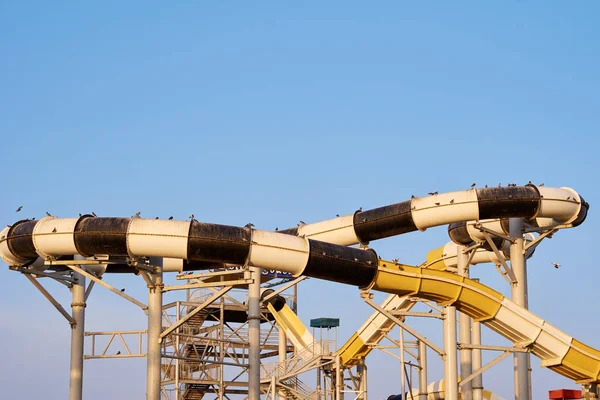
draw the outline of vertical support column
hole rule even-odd
[[[510,258],[511,266],[517,282],[513,283],[511,296],[513,301],[518,305],[528,309],[527,288],[527,277],[526,264],[524,252],[523,225],[522,219],[518,218],[510,218],[509,223],[510,235],[514,242],[510,245]],[[530,357],[529,353],[516,352],[514,355],[514,378],[515,400],[527,400],[531,398],[530,393],[530,374],[529,369]]]
[[[159,339],[162,328],[162,302],[163,276],[163,262],[162,258],[150,258],[150,264],[156,268],[156,271],[150,275],[154,285],[148,288],[148,306],[147,363],[147,379],[146,396],[147,400],[160,400],[161,392],[161,345]]]
[[[359,390],[360,394],[355,398],[358,400],[367,400],[367,368],[364,357],[357,366],[357,374],[360,378],[359,383]]]
[[[444,384],[445,400],[458,400],[458,378],[457,355],[456,313],[456,308],[453,306],[445,306],[444,325],[444,330],[443,335],[445,356],[444,367]]]
[[[262,268],[250,267],[250,270],[253,281],[249,284],[248,311],[248,323],[249,327],[248,336],[249,341],[248,378],[248,400],[260,400],[260,289]]]
[[[286,360],[287,356],[287,339],[285,331],[279,326],[279,331],[278,354],[278,360],[281,367],[278,371],[282,371],[284,368],[284,364]],[[279,398],[282,400],[286,399],[285,395],[283,391],[277,393]]]
[[[340,400],[342,399],[343,377],[343,372],[341,369],[341,365],[340,358],[339,354],[336,354],[335,367],[336,374],[335,375],[335,395],[334,400]]]
[[[175,361],[175,383],[174,392],[175,400],[180,400],[180,361],[178,357]],[[179,334],[180,332],[180,328],[176,328],[175,349],[176,349],[175,353],[177,356],[181,356],[180,351],[180,338]],[[181,317],[181,312],[180,310],[181,306],[180,301],[176,301],[176,322],[180,322],[179,321]]]
[[[404,346],[404,331],[402,327],[398,327],[400,333],[399,337],[400,363],[400,369],[401,392],[400,392],[403,396],[406,394],[406,390],[405,367],[405,359],[404,355],[405,351]]]
[[[73,319],[75,323],[71,325],[71,342],[70,365],[70,375],[69,400],[82,400],[83,378],[83,366],[84,344],[85,322],[85,309],[86,305],[85,300],[85,276],[73,271],[74,282],[71,289],[72,295],[72,301],[71,306]],[[76,254],[75,259],[83,259],[85,258]],[[85,268],[83,265],[79,267]]]
[[[471,318],[463,313],[459,313],[459,339],[461,344],[471,344]],[[472,351],[469,349],[460,349],[460,376],[462,380],[469,376],[473,372],[472,361]],[[457,269],[458,275],[468,277],[469,275],[468,254],[465,253],[465,246],[458,246],[457,257]],[[461,400],[473,400],[472,380],[462,386],[461,391]]]
[[[473,382],[472,386],[473,390],[473,400],[483,400],[483,378],[482,373],[473,378]],[[477,345],[481,345],[481,324],[478,322],[472,322],[472,344]],[[475,371],[479,370],[482,366],[482,353],[481,349],[474,349],[472,352],[472,369]]]
[[[420,369],[419,370],[419,393],[418,400],[427,400],[427,348],[425,343],[419,340],[418,343],[418,360]]]

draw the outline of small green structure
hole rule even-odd
[[[340,323],[338,318],[329,318],[321,317],[323,318],[311,319],[310,322],[310,327],[315,328],[326,328],[328,329],[335,328],[339,327]]]

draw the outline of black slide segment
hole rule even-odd
[[[361,243],[367,243],[371,241],[410,232],[418,230],[412,218],[411,201],[403,202],[374,209],[355,213],[353,222],[355,232]]]
[[[22,259],[30,259],[38,257],[33,241],[33,237],[32,234],[35,226],[38,221],[23,220],[15,223],[9,230],[7,234],[7,244],[10,252],[15,256]]]
[[[484,188],[476,189],[478,199],[479,213],[479,219],[512,218],[521,218],[530,219],[536,216],[540,206],[541,197],[536,187],[532,186],[517,186],[493,188]]]
[[[105,254],[113,256],[128,256],[127,243],[127,234],[130,218],[93,217],[81,218],[77,223],[75,227],[74,238],[76,248],[79,254],[88,257],[97,254]]]
[[[244,264],[248,256],[250,247],[251,231],[249,228],[245,228],[223,225],[202,223],[194,220],[190,226],[188,245],[188,261],[207,261],[229,263]]]
[[[311,277],[362,287],[369,285],[375,277],[378,265],[378,259],[377,254],[373,251],[341,246],[309,239],[310,252],[307,264],[302,274]]]

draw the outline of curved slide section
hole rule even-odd
[[[154,256],[165,258],[165,271],[176,271],[211,268],[206,262],[239,264],[249,249],[251,234],[256,232],[267,241],[284,242],[305,250],[306,244],[286,240],[279,236],[271,236],[271,232],[191,221],[154,220],[138,218],[96,218],[88,214],[78,218],[62,218],[46,217],[39,221],[20,221],[0,231],[0,257],[10,265],[24,265],[39,257],[46,260],[74,254],[89,255],[97,254],[123,257]],[[323,241],[344,246],[348,246],[450,223],[514,217],[543,222],[553,221],[562,227],[577,226],[585,220],[589,206],[577,192],[569,188],[551,188],[529,185],[492,188],[482,188],[413,198],[407,201],[312,224],[302,224],[295,228],[278,232],[298,236],[303,239]]]
[[[510,218],[525,218],[532,225],[548,227],[554,226],[567,227],[574,227],[579,225],[585,220],[589,206],[577,192],[570,188],[552,188],[543,186],[528,185],[504,187],[481,188],[438,194],[422,197],[413,196],[411,200],[366,211],[360,210],[353,214],[311,224],[302,224],[297,227],[280,232],[347,246],[379,239],[442,225],[467,221],[477,221]],[[494,227],[495,221],[488,221],[488,227]]]
[[[438,270],[444,270],[455,269],[457,266],[457,257],[459,244],[452,241],[440,247],[429,251],[426,257],[426,261],[420,266]],[[472,265],[487,263],[499,264],[500,262],[496,253],[481,247],[476,249],[470,263]],[[539,243],[528,248],[525,255],[528,260],[533,254]],[[505,246],[500,249],[508,259],[510,256],[510,246]],[[531,233],[525,234],[525,244],[527,244],[535,239]],[[504,244],[510,244],[508,241]]]
[[[362,358],[366,357],[372,350],[372,345],[380,342],[385,336],[396,324],[378,312],[374,312],[365,322],[338,351],[342,365],[347,366],[353,366],[358,364]],[[457,259],[458,245],[453,242],[450,242],[441,247],[430,251],[425,262],[422,266],[429,269],[444,271],[449,270],[456,269],[457,263]],[[403,297],[393,294],[385,299],[381,306],[384,309],[388,311],[402,311],[407,312],[411,310],[416,302],[409,296]],[[482,263],[492,262],[498,263],[497,255],[493,252],[481,248],[476,250],[476,253],[471,261],[471,265]],[[530,257],[533,253],[533,249],[529,249],[527,257]],[[408,266],[395,264],[402,267]]]
[[[568,378],[578,381],[587,380],[595,382],[600,381],[600,352],[574,339],[546,322],[529,311],[518,306],[503,295],[480,283],[452,273],[416,267],[399,266],[387,261],[380,261],[380,267],[371,289],[397,294],[401,296],[415,296],[431,300],[443,305],[454,305],[459,311],[468,315],[508,339],[516,346],[530,348],[532,353],[542,360],[542,365]]]

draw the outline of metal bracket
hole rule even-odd
[[[219,282],[203,282],[186,284],[180,285],[176,285],[164,286],[162,291],[165,292],[176,290],[192,289],[207,288],[211,287],[232,286],[246,285],[252,283],[254,279],[241,279],[239,280]]]
[[[494,231],[489,229],[482,226],[481,223],[477,223],[473,226],[482,232],[482,233],[495,236],[503,239],[509,242],[514,244],[515,240],[513,237],[506,235],[500,234]]]
[[[33,277],[29,274],[24,274],[26,278],[30,281],[59,312],[66,318],[70,325],[74,326],[76,323],[74,319],[66,311],[54,297],[38,282],[36,278]]]
[[[420,312],[398,311],[392,311],[391,314],[395,316],[406,317],[419,317],[432,318],[443,319],[443,314],[441,313],[425,312]]]
[[[468,376],[460,381],[458,384],[459,387],[461,387],[485,371],[498,363],[507,357],[512,353],[507,351],[506,351],[497,357]]]
[[[524,246],[523,254],[527,254],[526,253],[531,247],[535,246],[543,240],[543,239],[553,237],[551,236],[559,230],[557,229],[551,229],[540,234],[537,238],[532,241],[531,241]]]
[[[493,241],[489,233],[485,231],[483,231],[484,236],[486,240],[494,252],[498,259],[498,260],[505,270],[505,272],[500,271],[503,276],[507,275],[510,279],[509,283],[514,284],[518,282],[511,267],[506,264],[506,259],[503,254],[502,255]],[[495,267],[499,270],[498,266]]]
[[[263,303],[273,298],[282,292],[295,285],[299,283],[303,280],[307,278],[307,276],[301,276],[289,282],[280,288],[271,293],[263,298],[260,303]]]
[[[83,275],[92,281],[100,285],[138,306],[144,311],[149,308],[143,303],[113,287],[94,275],[90,273],[75,265],[68,265],[68,268]]]

